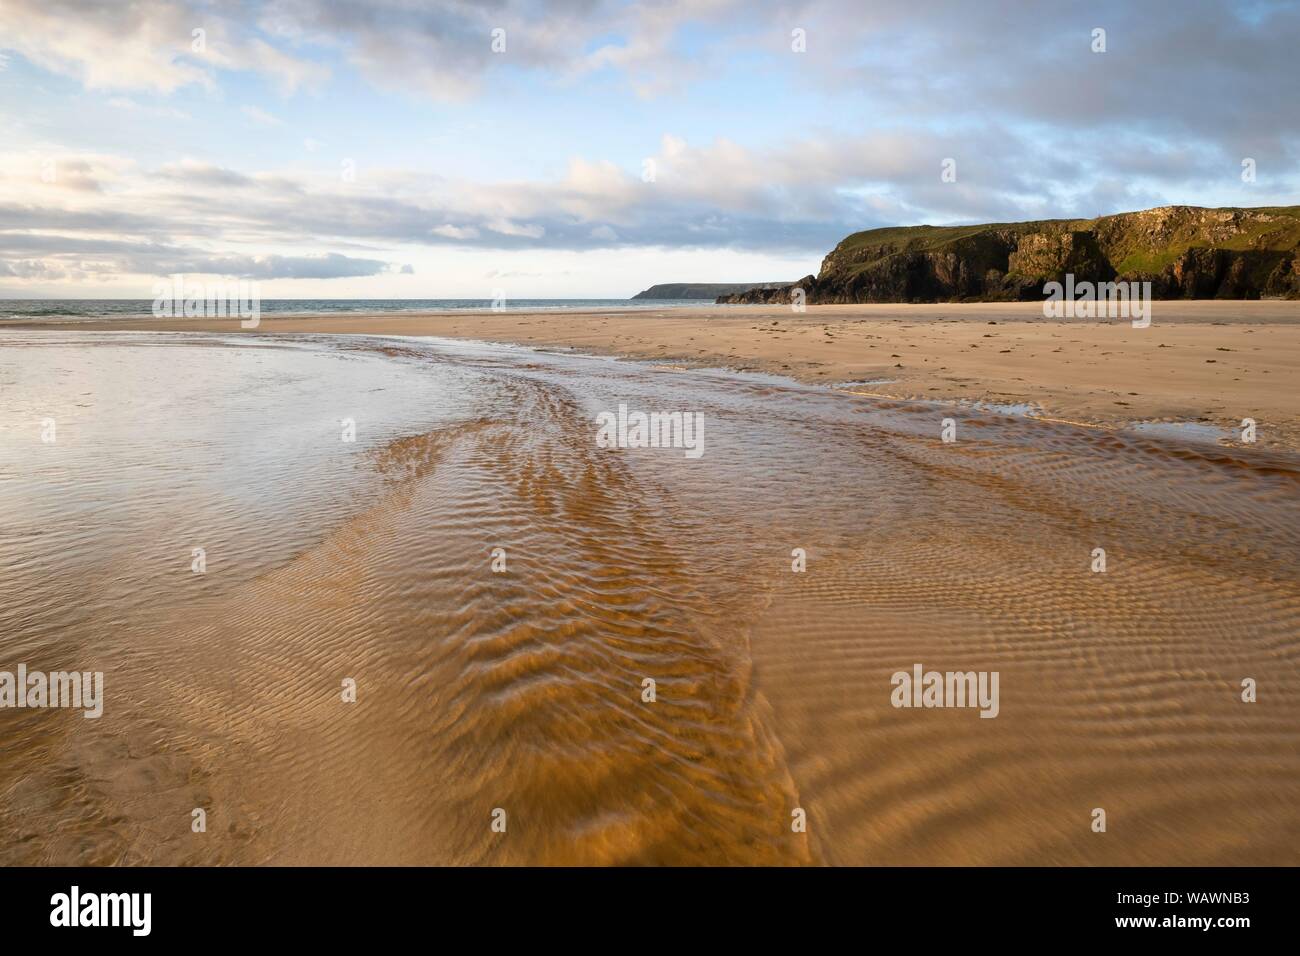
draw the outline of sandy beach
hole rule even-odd
[[[722,367],[775,373],[808,383],[845,384],[862,393],[895,398],[1030,405],[1032,415],[1107,428],[1148,421],[1194,422],[1221,429],[1227,444],[1239,438],[1242,418],[1255,419],[1259,447],[1300,449],[1300,415],[1296,402],[1300,370],[1300,301],[1156,301],[1150,328],[1133,328],[1128,321],[1046,320],[1036,303],[813,306],[800,315],[786,306],[685,307],[660,310],[520,311],[282,317],[263,317],[257,333],[303,332],[433,336],[571,349],[686,367]],[[76,324],[79,329],[241,331],[236,320],[144,320]]]
[[[728,323],[734,347],[760,338],[758,318],[623,315],[276,320],[258,334],[97,332],[69,324],[0,331],[0,593],[11,666],[103,673],[101,718],[60,709],[8,709],[0,776],[0,862],[7,864],[396,864],[1295,865],[1300,527],[1294,454],[1191,443],[965,408],[865,396],[757,375],[454,340],[276,334],[276,330],[471,331],[483,320],[522,330],[600,325],[648,340]],[[707,424],[699,458],[674,447],[601,447],[595,420],[620,405],[695,413]],[[916,668],[999,677],[1000,697],[987,718],[969,706],[898,708],[892,679]],[[1002,331],[1000,324],[916,322],[910,333]],[[1214,334],[1238,328],[1189,323],[1157,332]],[[952,414],[958,440],[941,441],[940,422]],[[1110,815],[1106,834],[1090,829],[1096,808]],[[1258,704],[1242,700],[1244,679],[1259,684]],[[207,833],[191,832],[194,809],[207,812]],[[802,355],[819,349],[809,324]]]

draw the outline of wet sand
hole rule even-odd
[[[580,350],[693,367],[726,367],[771,372],[814,383],[861,382],[858,391],[889,397],[1032,405],[1034,415],[1114,428],[1136,421],[1198,422],[1227,433],[1226,444],[1239,439],[1242,419],[1255,419],[1259,446],[1300,450],[1300,301],[1156,301],[1150,328],[1134,329],[1128,321],[1045,320],[1035,303],[815,306],[798,315],[787,306],[685,307],[659,311],[499,312],[263,318],[260,330],[441,336]],[[83,328],[237,330],[236,322],[148,319],[129,323],[85,324]]]
[[[57,711],[0,711],[0,863],[1296,865],[1300,830],[1300,467],[1292,452],[1191,443],[865,395],[751,375],[444,341],[275,333],[356,319],[267,322],[273,334],[128,336],[63,329],[0,333],[0,618],[10,665],[104,670],[107,700],[100,721]],[[705,452],[597,447],[593,416],[618,406],[698,411],[707,421]],[[999,672],[1002,698],[996,720],[968,708],[896,709],[890,675],[919,663],[928,669]],[[59,442],[42,445],[37,424],[46,413],[60,420]],[[191,573],[192,545],[207,546],[207,572]],[[455,317],[373,320],[375,324],[464,322]],[[1258,681],[1258,703],[1241,701],[1242,679]],[[207,833],[191,832],[192,809],[207,810]],[[357,443],[340,441],[342,418],[355,420]],[[941,441],[941,419],[952,416],[958,441]],[[341,699],[342,679],[357,680],[356,703]],[[1092,831],[1094,809],[1107,811],[1107,832]],[[492,549],[505,548],[507,569],[492,570]],[[792,570],[793,549],[807,551],[806,570]],[[1093,571],[1095,548],[1107,550],[1107,570]]]

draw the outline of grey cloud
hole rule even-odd
[[[412,272],[412,267],[376,259],[352,257],[336,253],[297,256],[275,255],[216,255],[199,250],[165,244],[79,237],[70,235],[36,235],[0,232],[0,275],[30,278],[55,277],[67,269],[91,269],[84,256],[97,256],[99,270],[128,274],[167,275],[178,273],[211,274],[253,279],[305,278],[324,279],[372,276],[388,272]]]
[[[217,5],[196,0],[169,0],[123,5],[90,0],[6,0],[0,7],[0,47],[16,50],[46,68],[79,78],[91,88],[148,89],[166,93],[191,85],[214,87],[217,70],[253,70],[291,90],[324,80],[325,68],[297,54],[306,50],[335,52],[374,86],[441,100],[462,98],[478,90],[485,75],[497,68],[525,69],[560,82],[572,82],[607,67],[623,73],[643,94],[679,87],[683,78],[702,74],[699,49],[686,56],[674,46],[679,30],[688,25],[705,25],[721,33],[741,19],[781,23],[788,5],[769,0],[679,0],[673,3],[628,4],[617,0],[500,0],[480,3],[444,0],[272,0]],[[197,54],[189,48],[192,29],[206,29],[208,50]],[[494,30],[505,30],[506,56],[492,51]]]
[[[134,191],[134,213],[117,212],[105,196],[103,209],[75,211],[10,203],[0,209],[0,252],[17,259],[91,255],[113,258],[124,272],[212,272],[261,278],[362,276],[400,269],[381,257],[396,246],[577,250],[619,247],[713,248],[820,255],[850,231],[902,222],[1002,221],[1027,218],[1082,217],[1159,204],[1169,195],[1223,183],[1225,159],[1214,151],[1190,152],[1136,137],[1115,174],[1105,157],[1069,149],[1069,134],[1027,136],[997,125],[945,132],[899,127],[848,139],[811,129],[806,139],[766,151],[747,150],[723,141],[700,147],[666,137],[659,158],[660,175],[654,184],[612,164],[575,161],[563,177],[546,183],[464,183],[409,172],[369,173],[364,190],[318,180],[238,173],[190,162],[145,175],[141,181],[203,188]],[[285,247],[374,249],[380,256],[240,256],[237,248]],[[940,162],[949,156],[957,160],[958,182],[940,182]]]
[[[747,149],[722,140],[705,146],[666,141],[656,184],[641,183],[638,171],[589,160],[548,182],[447,182],[425,171],[365,171],[356,190],[321,179],[234,170],[191,160],[164,165],[134,180],[130,203],[98,188],[94,166],[70,166],[73,209],[54,202],[0,204],[0,250],[13,262],[51,262],[54,255],[94,255],[146,273],[197,265],[254,277],[371,275],[395,268],[382,258],[394,246],[580,250],[626,246],[822,252],[849,231],[881,224],[1085,216],[1197,198],[1239,183],[1240,159],[1254,157],[1271,198],[1295,193],[1300,129],[1294,104],[1295,50],[1300,48],[1300,3],[1183,0],[1176,9],[1150,3],[932,0],[874,0],[869,4],[837,0],[698,0],[630,5],[599,1],[412,4],[403,0],[282,0],[231,7],[156,2],[106,15],[100,5],[62,0],[0,0],[0,43],[95,86],[109,73],[157,90],[204,82],[219,68],[285,71],[290,84],[310,72],[283,50],[330,49],[377,86],[436,97],[463,96],[503,62],[559,81],[580,82],[595,69],[619,70],[644,92],[689,76],[688,59],[742,50],[807,96],[836,103],[849,92],[873,132],[857,135],[852,114],[838,130],[809,129],[774,116],[771,150]],[[206,60],[153,48],[200,21],[211,28],[215,54]],[[277,248],[375,250],[374,256],[248,257],[239,250]],[[708,24],[716,41],[685,53],[676,46],[682,26]],[[796,58],[788,50],[787,22],[807,26],[809,52]],[[490,29],[507,29],[508,57],[491,54]],[[939,163],[950,156],[957,161],[957,183],[939,182]],[[1092,28],[1107,29],[1107,53],[1089,50]]]
[[[62,278],[68,273],[60,268],[48,265],[44,262],[39,260],[23,260],[7,261],[0,260],[0,276],[27,279],[40,279],[45,280]]]
[[[1211,143],[1241,156],[1243,148],[1295,155],[1298,116],[1294,104],[1295,50],[1300,48],[1300,3],[1220,0],[1182,0],[1176,5],[1100,0],[1085,4],[1031,0],[1005,0],[993,6],[958,0],[936,0],[921,6],[910,0],[876,0],[854,17],[851,3],[807,4],[810,44],[806,67],[818,80],[809,84],[810,96],[853,87],[864,92],[877,115],[939,120],[973,113],[995,113],[1003,120],[1046,124],[1053,132],[1076,131],[1078,151],[1123,153],[1133,134],[1169,137],[1177,143]],[[1092,29],[1105,29],[1106,52],[1092,52]]]
[[[162,225],[157,218],[137,213],[116,209],[70,210],[57,207],[0,202],[0,230],[35,229],[76,229],[136,233],[146,233],[161,229]]]
[[[0,252],[20,256],[65,255],[69,256],[85,254],[123,256],[152,257],[177,254],[180,250],[174,245],[97,237],[83,237],[67,234],[11,232],[0,232]]]
[[[167,270],[213,273],[251,279],[305,278],[322,279],[371,276],[396,270],[395,266],[380,260],[354,258],[335,253],[316,256],[289,256],[273,255],[256,257],[240,256],[228,256],[199,261],[187,269]]]
[[[123,271],[157,275],[186,274],[209,274],[259,280],[284,279],[330,279],[363,277],[398,271],[399,267],[381,260],[354,258],[335,253],[319,255],[298,256],[268,255],[261,256],[239,255],[139,258],[128,263]]]
[[[704,57],[723,64],[738,53],[763,55],[763,68],[806,86],[809,95],[840,95],[848,88],[870,100],[872,113],[903,118],[949,118],[975,110],[1064,128],[1102,130],[1125,123],[1241,149],[1281,151],[1296,139],[1294,50],[1300,47],[1300,5],[1288,0],[1182,0],[1175,6],[1126,0],[1097,0],[1085,5],[1057,0],[1006,0],[984,5],[962,0],[871,0],[687,0],[629,5],[608,0],[497,0],[481,3],[392,0],[283,0],[225,5],[175,0],[121,6],[85,0],[6,0],[0,7],[0,44],[95,86],[136,86],[166,91],[190,84],[210,84],[217,69],[257,70],[291,88],[315,78],[322,68],[295,55],[308,49],[334,52],[376,86],[441,99],[462,97],[476,90],[485,74],[504,66],[534,70],[559,81],[574,81],[606,67],[621,72],[643,93],[673,87],[709,71],[696,69]],[[789,55],[787,23],[807,28],[808,53]],[[189,51],[190,30],[200,26],[209,31],[210,52],[202,57]],[[712,42],[682,47],[681,35],[689,26],[707,31]],[[1107,30],[1107,52],[1091,53],[1091,30]],[[491,30],[506,30],[507,55],[492,53]]]
[[[131,4],[104,3],[93,0],[5,0],[0,5],[0,47],[16,52],[47,69],[80,79],[90,89],[146,89],[166,93],[191,84],[212,87],[215,70],[250,70],[266,74],[287,91],[322,80],[325,72],[317,65],[274,47],[249,29],[249,10],[242,4],[214,5],[193,0],[156,0]],[[192,36],[195,29],[205,30],[203,51],[192,49]]]
[[[165,164],[158,168],[154,175],[161,179],[188,184],[223,187],[242,187],[254,185],[256,181],[251,177],[232,170],[204,163],[191,162],[185,162]]]

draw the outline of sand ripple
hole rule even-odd
[[[134,441],[111,475],[76,457],[9,471],[0,487],[8,518],[0,544],[9,651],[34,666],[102,666],[111,694],[102,721],[49,712],[0,712],[9,745],[0,761],[0,860],[9,863],[884,863],[1297,863],[1300,669],[1300,472],[1291,458],[1177,444],[974,412],[959,413],[959,443],[942,444],[935,405],[881,401],[776,382],[475,347],[346,340],[310,343],[310,351],[357,364],[357,396],[397,379],[399,404],[375,406],[386,425],[344,467],[287,429],[274,455],[250,431],[241,474],[256,490],[199,495],[191,471],[203,453]],[[159,586],[164,557],[146,546],[173,524],[130,511],[119,483],[147,475],[152,512],[170,515],[169,500],[203,501],[189,520],[238,554],[230,573]],[[708,423],[707,455],[597,449],[592,415],[619,403],[702,411]],[[983,721],[972,711],[891,708],[889,674],[913,665],[1001,672],[1001,715]],[[283,397],[312,386],[308,373],[274,376],[267,393]],[[245,502],[270,496],[284,507],[249,522]],[[1259,704],[1238,700],[1243,676],[1259,680]],[[209,833],[190,833],[192,808],[208,809]],[[1091,808],[1107,808],[1109,832],[1089,831]],[[103,497],[79,522],[59,509]],[[1107,573],[1089,571],[1092,548],[1107,549]],[[808,550],[808,572],[790,572],[794,547]],[[794,808],[808,811],[809,833],[790,831]],[[492,549],[506,549],[507,572],[492,572]],[[357,703],[340,699],[343,679],[356,679]],[[273,470],[281,459],[298,460],[297,479]],[[490,829],[494,809],[506,810],[507,833]],[[642,701],[644,679],[656,681],[657,701]],[[111,509],[127,508],[133,520],[116,527]],[[304,392],[296,416],[323,400]]]

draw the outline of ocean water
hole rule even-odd
[[[261,314],[266,315],[431,312],[487,310],[493,307],[492,299],[265,299],[260,302]],[[0,322],[44,320],[98,320],[145,317],[152,314],[152,299],[0,299]],[[599,309],[660,309],[672,307],[712,305],[712,299],[507,299],[503,307],[508,310],[525,309],[532,311]]]
[[[884,400],[777,379],[446,340],[367,336],[0,330],[0,669],[103,671],[103,717],[56,709],[0,709],[0,864],[467,864],[1297,864],[1300,839],[1300,465],[1294,457],[1039,422],[986,410]],[[999,673],[1000,712],[893,707],[891,674],[924,668]],[[704,450],[599,447],[596,416],[619,407],[702,415]],[[940,442],[939,419],[955,414],[961,440]],[[1093,807],[1107,809],[1108,833],[1091,832]],[[1258,681],[1258,703],[1241,702],[1242,679]],[[206,811],[207,833],[191,832],[193,810]],[[1095,548],[1107,550],[1106,572],[1091,570]]]

